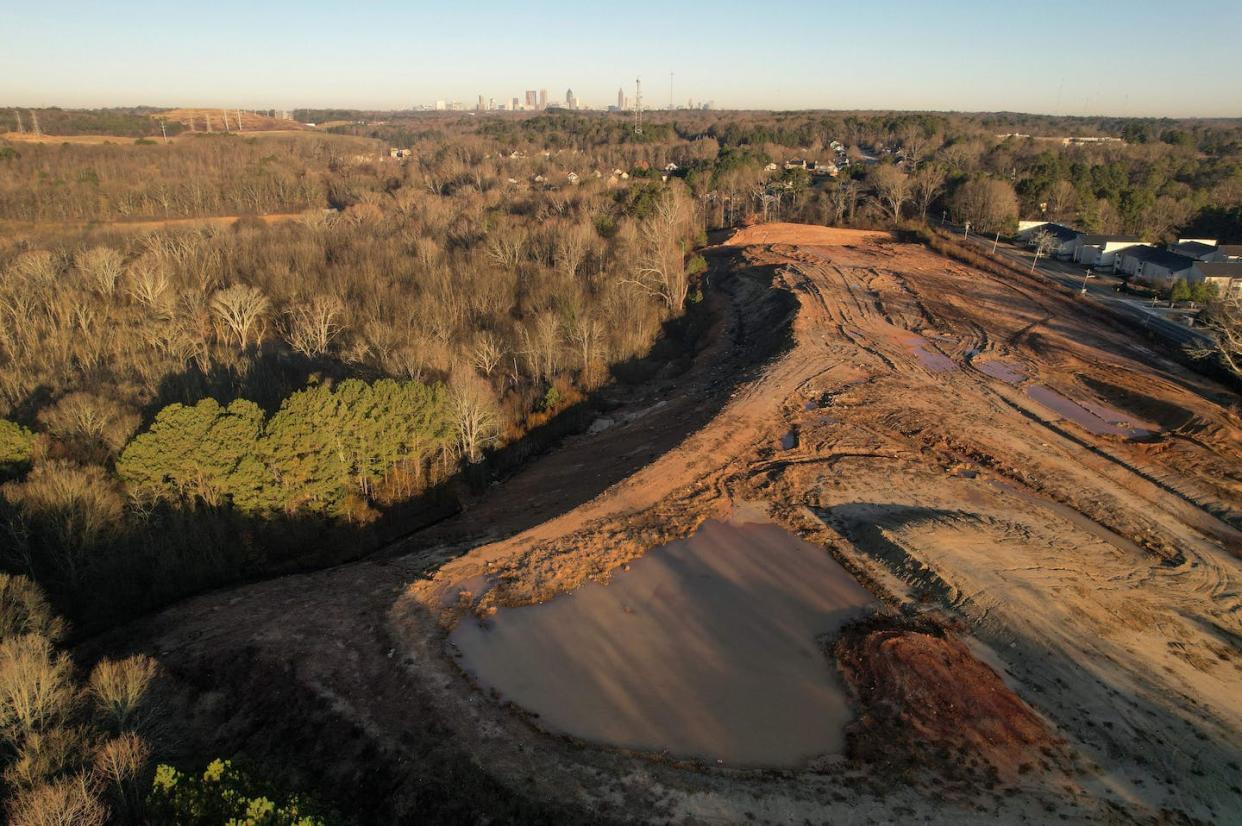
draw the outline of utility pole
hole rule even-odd
[[[166,122],[164,119],[160,119],[160,124],[164,143],[167,144],[168,140],[166,129]]]
[[[994,239],[994,242],[991,250],[991,254],[994,255],[996,254],[997,246],[999,239],[999,230],[998,230]]]
[[[640,78],[636,78],[635,118],[634,129],[634,135],[643,135],[642,120],[642,107],[641,84]]]
[[[967,241],[970,227],[970,222],[966,221],[964,225],[964,232],[963,239]]]

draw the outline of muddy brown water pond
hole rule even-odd
[[[1010,384],[1018,384],[1026,378],[1025,373],[1010,363],[997,359],[981,361],[972,363],[976,368],[987,375]]]
[[[845,726],[853,717],[847,695],[819,640],[877,607],[873,597],[825,551],[772,524],[708,521],[691,538],[656,548],[605,584],[593,583],[539,605],[500,610],[489,620],[464,619],[451,634],[463,667],[480,686],[538,716],[536,722],[547,730],[618,747],[750,766],[796,766],[812,756],[843,752]]]
[[[1152,435],[1156,426],[1143,422],[1135,422],[1133,418],[1124,413],[1091,401],[1076,402],[1043,385],[1035,385],[1027,388],[1027,395],[1046,408],[1063,418],[1074,422],[1095,435],[1116,435],[1131,439],[1137,439]]]

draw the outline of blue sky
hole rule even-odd
[[[21,2],[0,0],[0,106],[188,105],[292,108],[306,106],[401,108],[441,99],[473,102],[479,93],[500,101],[543,87],[558,100],[572,87],[580,99],[597,106],[614,102],[619,84],[632,91],[635,76],[643,77],[645,98],[655,107],[668,104],[670,71],[677,102],[712,100],[720,107],[1008,110],[1070,114],[1242,116],[1242,59],[1236,37],[1242,26],[1240,0],[1088,0],[1029,3],[886,0],[838,4],[790,0],[741,3],[639,2],[603,4],[541,0],[530,2],[234,2]]]

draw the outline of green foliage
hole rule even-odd
[[[687,273],[691,278],[699,275],[706,271],[708,267],[706,259],[701,254],[695,254],[689,260],[687,264]]]
[[[300,796],[284,794],[227,761],[218,759],[211,762],[200,776],[190,775],[164,764],[158,765],[147,801],[147,816],[151,822],[195,826],[320,826],[329,822],[312,802]]]
[[[173,404],[159,412],[150,428],[131,442],[117,461],[117,471],[133,496],[146,499],[179,498],[202,501],[214,506],[230,499],[245,510],[255,508],[254,492],[263,487],[262,468],[256,461],[258,438],[263,425],[263,412],[251,402],[239,399],[223,409],[214,399],[205,399],[192,406]]]
[[[658,180],[645,180],[640,184],[636,183],[617,193],[617,201],[624,214],[642,220],[651,216],[655,211],[660,199],[664,197],[666,189],[663,183]]]
[[[546,392],[542,400],[542,410],[555,410],[561,401],[561,394],[554,384]]]
[[[6,470],[10,471],[18,469],[28,464],[31,458],[35,436],[28,429],[8,420],[0,419],[0,475],[4,474]]]
[[[441,385],[383,380],[369,384],[358,379],[307,388],[289,397],[269,421],[255,404],[241,399],[224,408],[210,398],[191,406],[173,404],[159,413],[151,427],[128,445],[115,465],[131,494],[140,499],[201,502],[211,506],[229,504],[246,513],[306,510],[340,514],[349,493],[368,495],[389,472],[403,462],[420,462],[447,443],[452,434],[445,388]]]

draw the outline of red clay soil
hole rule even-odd
[[[903,761],[912,768],[934,760],[948,774],[978,774],[970,767],[991,767],[999,776],[1009,778],[1026,770],[1039,752],[1047,756],[1063,754],[1060,742],[1039,717],[989,667],[977,659],[959,639],[932,626],[912,628],[886,617],[848,627],[837,641],[834,652],[846,682],[860,705],[860,715],[847,732],[849,756],[882,765]],[[956,759],[944,760],[948,752],[956,752]]]

